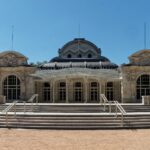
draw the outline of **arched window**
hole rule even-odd
[[[99,84],[96,82],[91,82],[90,85],[90,101],[93,102],[98,102],[99,100]]]
[[[20,98],[20,90],[21,92],[20,87],[20,82],[19,78],[18,78],[14,75],[8,75],[10,76],[6,77],[3,83],[3,93],[6,97],[7,100],[19,100]]]
[[[77,102],[82,102],[83,100],[83,84],[80,82],[75,82],[74,85],[74,101]]]
[[[72,58],[72,56],[73,55],[69,54],[68,53],[67,58]]]
[[[139,100],[143,97],[141,96],[150,95],[150,75],[142,75],[137,79],[137,82],[136,85],[137,83],[136,87],[137,95],[136,94],[137,100]]]
[[[51,100],[51,96],[50,83],[46,82],[44,83],[43,84],[43,101],[46,102],[50,102]]]
[[[105,91],[106,89],[105,93],[108,100],[113,100],[114,99],[113,88],[113,82],[108,82],[106,83],[106,87]]]
[[[92,58],[92,54],[88,54],[88,58]]]
[[[59,89],[58,96],[59,102],[65,102],[66,100],[66,83],[64,82],[60,82],[59,84],[58,91]]]

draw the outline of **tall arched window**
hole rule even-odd
[[[65,102],[66,100],[66,83],[64,82],[60,82],[59,85],[58,90],[59,90],[58,94],[58,98],[59,102]]]
[[[72,58],[72,56],[73,55],[69,54],[68,53],[67,58]]]
[[[44,83],[43,84],[43,101],[46,102],[50,102],[51,100],[51,96],[50,83],[46,82]]]
[[[96,82],[91,82],[90,85],[90,101],[93,102],[98,102],[99,100],[99,84]]]
[[[107,82],[106,85],[106,89],[105,93],[108,100],[113,100],[114,99],[113,90],[113,82]]]
[[[74,85],[74,101],[77,102],[82,102],[83,100],[83,84],[80,82],[75,82]]]
[[[88,58],[92,58],[92,54],[88,54]]]
[[[150,75],[141,75],[137,80],[137,81],[136,85],[137,83],[136,87],[137,91],[136,89],[137,93],[137,97],[136,95],[138,101],[139,100],[143,97],[141,96],[150,95]]]
[[[10,75],[6,77],[3,83],[3,93],[6,97],[7,100],[19,100],[20,98],[20,90],[21,92],[20,87],[20,82],[19,78],[18,78],[14,75]]]

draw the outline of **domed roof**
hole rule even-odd
[[[50,60],[50,62],[110,62],[110,61],[107,57],[101,56],[101,49],[99,48],[93,43],[83,38],[75,38],[74,40],[70,41],[64,45],[60,50],[59,48],[59,56],[55,57]]]
[[[49,63],[42,64],[40,67],[42,68],[57,69],[65,68],[84,67],[94,69],[99,69],[103,68],[108,69],[114,69],[118,68],[118,65],[115,64],[110,61],[107,57],[103,56],[101,56],[101,49],[96,46],[96,45],[89,41],[84,39],[85,38],[77,38],[67,43],[60,49],[59,50],[59,56],[52,58]]]
[[[84,45],[89,46],[93,48],[96,52],[100,54],[101,52],[100,48],[99,48],[93,43],[89,41],[84,38],[75,38],[74,40],[67,42],[60,50],[59,48],[59,53],[63,53],[61,52],[65,50],[69,47],[70,49],[70,46],[75,45],[77,45],[77,48],[81,47],[80,46],[80,44],[86,44]]]
[[[11,51],[5,51],[0,53],[0,66],[7,67],[12,66],[10,67],[15,66],[23,66],[28,64],[27,61],[28,58],[22,54],[18,52],[10,50]]]
[[[12,54],[18,56],[16,57],[21,57],[27,59],[29,59],[27,57],[20,53],[16,51],[9,50],[5,50],[7,51],[4,51],[0,53],[0,57],[4,57],[5,55]]]

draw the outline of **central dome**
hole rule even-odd
[[[82,68],[101,69],[114,69],[118,68],[118,66],[110,61],[107,57],[101,56],[101,49],[96,46],[96,45],[89,41],[84,39],[85,38],[77,38],[67,43],[58,51],[59,55],[58,57],[53,57],[55,58],[51,59],[49,63],[42,64],[40,67],[42,69],[55,69],[72,68]]]
[[[98,61],[105,62],[105,61],[109,62],[109,59],[103,56],[101,56],[101,49],[96,46],[96,45],[89,41],[84,39],[85,38],[75,38],[75,39],[67,43],[60,49],[59,50],[59,56],[52,59],[51,62],[80,62],[87,61],[91,62],[92,61],[96,62]]]

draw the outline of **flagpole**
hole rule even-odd
[[[12,44],[12,49],[13,51],[14,41],[14,26],[12,26],[12,38],[11,36]]]
[[[147,26],[145,25],[147,25],[145,21],[144,26],[144,49],[146,49],[147,45],[146,46],[147,42],[146,44],[147,40],[146,37],[147,39],[146,31],[147,33],[146,28]]]

